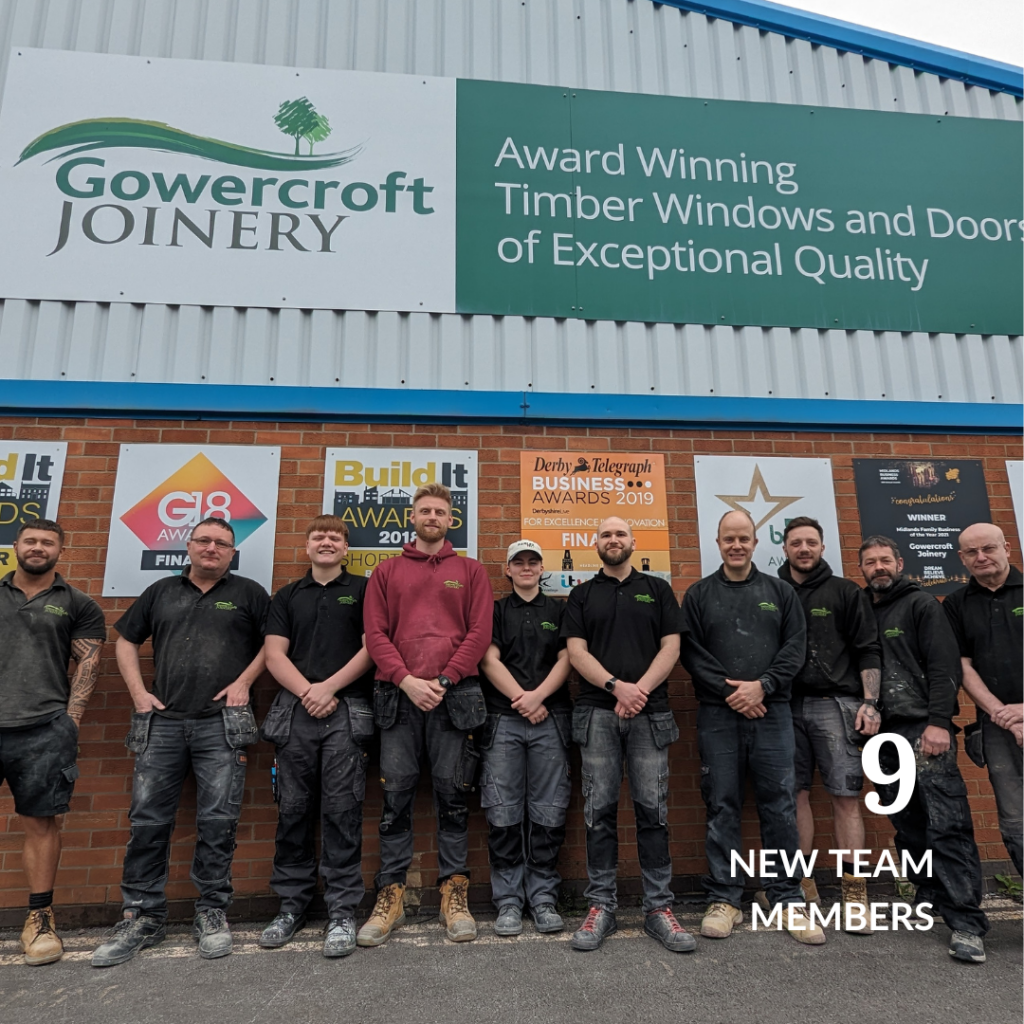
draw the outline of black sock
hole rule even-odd
[[[30,893],[28,906],[30,911],[45,909],[51,906],[53,902],[53,889],[49,891],[40,893]]]
[[[857,869],[855,864],[843,861],[842,868],[843,866],[843,873],[855,876]]]

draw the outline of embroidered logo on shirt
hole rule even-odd
[[[639,602],[647,604],[651,604],[655,603],[654,598],[649,595],[645,594],[634,594],[634,599]]]
[[[558,629],[557,625],[553,623],[545,621],[542,621],[541,624],[542,628],[547,631],[557,631]]]
[[[814,617],[826,617],[832,614],[830,609],[825,608],[811,608],[811,615]]]
[[[893,627],[895,628],[885,629],[883,636],[888,639],[893,639],[905,634],[904,631],[898,627]]]
[[[757,605],[762,611],[773,612],[778,612],[778,607],[774,603],[770,602],[761,602]]]
[[[1024,615],[1024,607],[1017,607],[1012,610],[1014,615],[1018,617]]]
[[[337,598],[337,603],[344,605],[354,605],[358,603],[356,598],[348,595],[344,595]]]
[[[237,606],[233,602],[227,601],[216,601],[214,605],[215,610],[221,610],[230,611],[237,610]]]
[[[43,605],[43,611],[46,613],[62,617],[67,617],[69,613],[63,607],[50,604]]]
[[[455,580],[445,580],[443,585],[447,588],[452,589],[463,589],[463,583],[459,581]]]

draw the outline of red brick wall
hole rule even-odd
[[[120,443],[198,443],[282,445],[274,589],[303,572],[304,527],[320,509],[326,446],[399,446],[479,449],[480,461],[480,556],[493,576],[497,593],[506,592],[499,571],[506,545],[515,537],[519,511],[519,459],[523,448],[664,452],[673,532],[672,569],[677,596],[700,575],[693,465],[693,454],[749,454],[831,457],[845,564],[853,566],[860,535],[851,461],[853,457],[967,457],[983,459],[993,517],[1011,539],[1018,566],[1017,536],[1004,460],[1023,457],[1020,438],[1001,436],[760,432],[506,426],[369,425],[288,423],[0,418],[0,439],[68,441],[60,517],[69,534],[62,570],[71,582],[98,598],[112,624],[131,599],[101,599],[102,572]],[[81,731],[80,777],[64,828],[64,849],[56,894],[59,904],[119,903],[120,868],[127,835],[132,761],[123,745],[131,703],[116,670],[111,643]],[[699,795],[693,690],[680,669],[671,681],[672,704],[681,728],[681,740],[672,748],[670,816],[674,870],[678,876],[703,872],[704,809]],[[233,868],[238,894],[267,893],[276,818],[269,787],[270,747],[262,743],[251,750],[247,790]],[[0,790],[0,907],[20,907],[26,898],[20,853],[22,834],[7,787]],[[985,773],[961,757],[983,860],[1007,860],[999,835],[994,800]],[[195,894],[188,877],[194,833],[194,792],[188,783],[175,831],[169,897],[190,898]],[[423,785],[417,807],[417,838],[411,885],[433,885],[436,870],[429,785]],[[560,867],[567,880],[585,878],[585,851],[581,801],[576,788]],[[364,861],[368,886],[376,866],[379,794],[371,779],[367,794]],[[487,879],[486,825],[477,809],[471,817],[470,860],[477,881]],[[620,878],[640,874],[631,828],[622,835]],[[891,845],[888,820],[868,814],[868,844],[877,850]],[[743,834],[751,849],[758,845],[756,819],[748,802]],[[258,686],[260,707],[265,711],[275,684],[266,678]],[[824,812],[828,799],[817,784],[811,801]],[[830,833],[817,836],[817,846],[824,851],[834,844]],[[620,823],[632,825],[632,812],[624,798]],[[960,724],[974,717],[968,706]]]

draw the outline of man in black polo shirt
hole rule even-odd
[[[367,578],[350,575],[342,564],[348,552],[348,529],[341,517],[321,514],[306,527],[306,552],[312,566],[305,576],[279,590],[271,604],[266,627],[266,666],[281,686],[263,726],[262,736],[276,744],[279,816],[271,886],[281,898],[280,912],[261,935],[260,946],[276,949],[288,943],[301,926],[316,889],[316,863],[314,843],[314,812],[319,802],[321,825],[321,863],[329,920],[323,950],[324,957],[343,957],[356,950],[355,912],[364,892],[361,870],[362,813],[368,743],[373,736],[372,663],[363,643],[363,597]]]
[[[624,760],[627,764],[636,821],[637,845],[644,893],[645,931],[672,951],[683,952],[695,949],[695,939],[678,924],[672,912],[671,863],[667,823],[668,747],[680,735],[668,703],[666,680],[679,656],[679,607],[668,582],[635,570],[629,562],[636,546],[630,527],[620,518],[609,518],[599,525],[595,547],[604,566],[597,575],[573,589],[568,599],[562,628],[572,664],[584,681],[573,717],[573,739],[581,746],[587,849],[589,914],[571,940],[574,950],[596,950],[605,936],[615,931],[616,881],[618,850],[617,814]]]
[[[91,963],[99,968],[119,964],[164,938],[167,913],[165,890],[172,834],[183,782],[190,767],[197,782],[197,835],[191,877],[199,891],[193,931],[204,959],[230,954],[232,940],[225,913],[232,896],[230,870],[245,783],[246,746],[258,738],[248,690],[264,669],[263,632],[270,598],[258,583],[228,571],[235,552],[233,529],[225,519],[211,518],[194,525],[187,544],[190,566],[180,575],[165,578],[149,586],[114,626],[120,634],[116,646],[118,665],[135,706],[126,746],[135,754],[129,837],[122,873],[123,916],[109,940],[96,949]],[[152,636],[155,674],[152,692],[145,689],[138,648]]]
[[[539,586],[544,564],[541,548],[531,540],[518,540],[509,545],[506,567],[514,592],[495,603],[491,643],[481,663],[488,717],[480,739],[482,758],[481,801],[489,826],[488,842],[491,867],[492,899],[498,911],[495,934],[507,936],[521,933],[524,901],[529,905],[537,932],[559,932],[565,926],[555,907],[561,880],[556,863],[565,835],[565,817],[571,794],[569,755],[572,707],[566,682],[571,667],[560,631],[566,602],[542,594]]]
[[[67,813],[77,773],[78,727],[97,677],[100,651],[107,635],[103,614],[96,602],[64,581],[54,568],[64,549],[64,532],[59,523],[37,519],[19,527],[13,547],[18,567],[0,579],[0,781],[7,780],[24,830],[23,867],[29,887],[29,909],[21,937],[26,964],[40,965],[61,959],[64,945],[56,933],[51,900],[61,851],[60,815]],[[68,664],[72,657],[78,664],[73,680],[68,682]]]
[[[744,883],[732,869],[732,852],[741,850],[741,818],[747,777],[752,782],[763,846],[793,858],[799,848],[795,794],[795,744],[790,701],[793,680],[805,659],[806,621],[792,586],[759,571],[752,561],[757,541],[755,523],[746,511],[730,511],[718,523],[717,542],[723,561],[721,568],[689,587],[682,603],[684,634],[682,662],[690,673],[698,703],[698,745],[701,762],[701,789],[707,813],[706,853],[709,871],[703,882],[710,898],[700,931],[707,938],[727,938],[743,917],[740,906]],[[812,945],[825,943],[825,932],[801,911],[805,902],[795,864],[792,878],[781,871],[765,885],[768,902],[783,905],[783,922],[795,940]]]
[[[1001,530],[993,524],[981,523],[968,527],[959,537],[959,556],[973,578],[967,585],[944,598],[943,606],[957,638],[963,672],[963,685],[977,706],[985,761],[996,800],[1000,832],[1019,875],[1022,870],[1022,819],[1024,799],[1022,745],[1024,734],[1024,649],[1022,637],[1024,622],[1024,579],[1020,570],[1008,564],[1009,546]]]

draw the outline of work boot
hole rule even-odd
[[[55,921],[52,907],[29,910],[21,935],[21,939],[26,965],[41,965],[61,960],[64,951],[62,942],[55,930]]]
[[[615,932],[617,927],[614,913],[598,906],[591,906],[587,915],[580,927],[573,935],[571,941],[572,948],[581,951],[590,951],[599,948],[606,936]]]
[[[719,901],[710,903],[705,912],[699,933],[704,937],[718,939],[723,939],[730,936],[735,925],[743,922],[743,914],[741,910],[727,903]]]
[[[452,942],[473,941],[477,936],[476,922],[468,910],[468,893],[469,879],[464,875],[458,874],[450,877],[440,886],[441,902],[439,921],[447,928],[446,935]]]
[[[357,945],[364,947],[379,946],[387,940],[393,929],[405,922],[404,903],[405,884],[393,883],[380,888],[377,894],[375,905],[370,917],[359,930],[356,939]]]
[[[866,879],[849,874],[844,872],[841,881],[842,907],[844,930],[851,934],[869,935],[873,934],[870,921],[868,898]],[[847,911],[847,907],[851,908],[855,913],[852,923]]]
[[[985,962],[986,955],[982,936],[962,931],[953,931],[949,942],[949,954],[956,959],[967,962]]]
[[[513,904],[507,904],[500,908],[494,927],[495,934],[501,936],[514,936],[522,933],[522,909]]]
[[[824,930],[797,906],[788,906],[783,908],[784,923],[790,935],[798,942],[811,945],[820,945],[826,943],[826,936]]]
[[[217,908],[202,908],[196,912],[193,925],[193,937],[198,941],[200,956],[205,959],[212,959],[226,956],[232,952],[232,938],[224,910]]]
[[[356,948],[356,931],[354,918],[350,915],[343,915],[339,917],[330,919],[322,951],[322,955],[327,958],[338,958],[350,955]]]
[[[564,922],[553,904],[546,903],[530,909],[536,932],[544,934],[564,931]]]
[[[98,946],[92,955],[92,966],[97,967],[106,967],[124,963],[133,957],[142,949],[150,947],[162,941],[166,935],[166,926],[164,922],[153,917],[141,914],[137,909],[125,910],[122,920],[115,925],[110,939]]]
[[[805,903],[809,904],[813,903],[820,906],[821,904],[820,897],[816,883],[813,877],[808,876],[801,879],[800,883]]]
[[[646,934],[658,940],[669,951],[682,953],[693,951],[696,947],[695,937],[679,924],[671,909],[667,907],[652,911],[645,916],[644,930]]]
[[[259,941],[260,947],[268,949],[280,948],[287,944],[305,924],[305,917],[281,911],[262,932]]]

